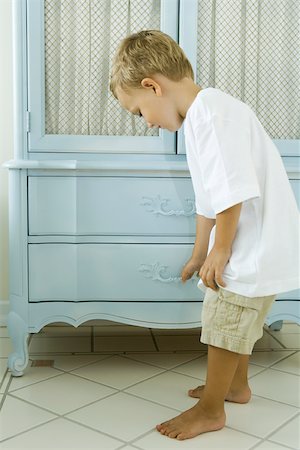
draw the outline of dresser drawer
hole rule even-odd
[[[86,177],[82,176],[72,177],[49,177],[29,177],[28,184],[29,229],[29,235],[167,235],[190,235],[195,233],[195,212],[193,188],[189,178],[172,178]]]
[[[201,297],[201,292],[197,287],[196,278],[183,284],[180,278],[182,266],[190,258],[193,246],[185,244],[64,244],[29,244],[29,302],[52,301],[171,301],[198,301]]]

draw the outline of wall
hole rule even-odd
[[[8,170],[1,168],[2,163],[13,158],[13,103],[12,92],[13,88],[12,75],[12,12],[11,10],[12,0],[0,0],[0,97],[0,325],[3,325],[3,321],[8,311],[8,214]]]

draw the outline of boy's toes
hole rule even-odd
[[[178,433],[178,431],[171,431],[168,435],[168,437],[173,438],[173,439],[177,437]]]
[[[187,439],[187,435],[183,433],[179,433],[178,435],[177,433],[177,440],[183,440]]]
[[[196,398],[200,398],[201,394],[201,393],[203,390],[203,386],[199,386],[193,389],[188,390],[188,395],[191,397]]]
[[[166,424],[160,424],[156,426],[156,429],[162,434],[167,434],[167,428]]]
[[[156,428],[158,431],[162,431],[162,429],[165,429],[169,422],[168,421],[157,425],[156,424]]]

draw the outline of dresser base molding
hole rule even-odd
[[[151,328],[178,329],[188,329],[201,327],[201,321],[202,301],[197,302],[91,302],[91,312],[87,314],[87,302],[57,302],[29,303],[29,316],[28,333],[38,333],[43,327],[52,323],[60,322],[69,324],[76,327],[88,321],[95,320],[106,320],[136,326]],[[299,302],[294,300],[279,300],[274,303],[265,321],[266,325],[271,326],[273,323],[285,320],[300,324],[300,319]]]
[[[37,333],[45,326],[51,323],[58,322],[64,322],[77,327],[85,322],[92,320],[108,320],[125,324],[150,328],[179,329],[200,327],[201,321],[201,316],[202,302],[162,302],[158,303],[150,302],[93,302],[90,308],[86,307],[88,302],[52,302],[39,303],[29,304],[29,324],[28,329],[30,333]],[[91,312],[86,312],[89,308]]]
[[[201,327],[201,316],[202,302],[164,302],[160,303],[148,302],[94,302],[91,306],[91,313],[87,313],[87,302],[78,303],[54,302],[29,304],[29,321],[28,325],[15,311],[11,311],[8,316],[8,331],[13,343],[13,350],[8,359],[8,366],[14,376],[22,376],[29,360],[27,341],[30,333],[38,333],[43,327],[52,323],[62,322],[76,327],[88,321],[95,320],[109,320],[130,325],[152,328],[174,329],[197,328]],[[270,326],[270,330],[281,330],[283,319],[300,324],[299,303],[295,301],[276,301],[266,320],[266,324]]]

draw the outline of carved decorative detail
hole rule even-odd
[[[183,216],[188,217],[193,216],[196,212],[195,204],[194,200],[189,198],[185,199],[185,202],[187,206],[184,210],[180,210],[168,209],[168,205],[171,199],[165,198],[161,198],[159,194],[157,197],[143,197],[141,205],[146,206],[147,212],[151,212],[157,215],[170,216],[174,215],[177,216]]]
[[[29,358],[27,342],[29,335],[27,331],[27,327],[24,321],[18,314],[13,311],[11,311],[8,316],[8,320],[7,322],[9,334],[12,340],[13,344],[13,352],[9,355],[8,360],[8,366],[11,371],[13,376],[17,377],[22,376],[26,367],[27,367]]]
[[[161,265],[159,262],[157,262],[153,264],[142,264],[139,269],[140,272],[143,272],[144,276],[153,280],[154,281],[159,281],[165,283],[177,283],[182,281],[180,276],[170,276],[169,272],[168,271],[168,266]],[[189,281],[197,281],[197,278],[192,277]]]

